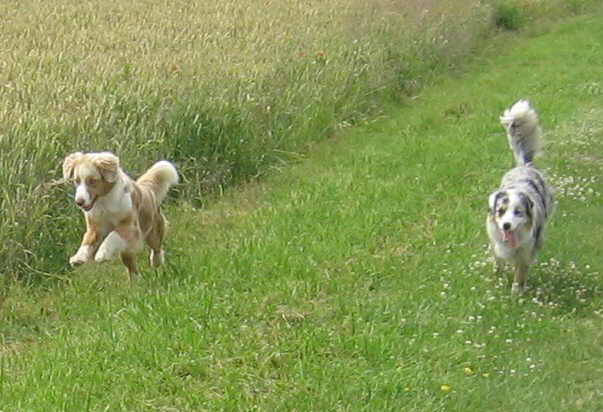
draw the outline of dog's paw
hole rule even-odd
[[[165,259],[164,256],[164,251],[160,249],[159,253],[155,253],[152,249],[151,251],[150,256],[150,262],[151,266],[155,267],[159,266],[163,264]]]
[[[72,256],[69,260],[69,262],[72,267],[79,266],[86,263],[90,261],[92,257],[92,253],[93,249],[87,245],[82,245],[78,250],[75,255]]]
[[[94,258],[96,262],[104,262],[112,260],[128,249],[128,244],[117,232],[113,231],[108,235],[100,246]]]
[[[85,264],[88,260],[84,257],[78,254],[76,254],[69,259],[69,263],[72,267],[76,267]]]
[[[524,286],[516,282],[513,282],[511,289],[512,294],[518,296],[519,296],[523,295],[524,291]]]
[[[115,258],[114,254],[107,250],[107,248],[101,248],[96,254],[94,258],[95,262],[100,263],[106,262],[114,259]]]

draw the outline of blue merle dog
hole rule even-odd
[[[515,271],[512,287],[512,293],[522,293],[525,287],[528,268],[534,261],[536,254],[543,244],[545,227],[554,209],[554,201],[552,189],[542,172],[535,167],[533,161],[540,148],[541,140],[541,132],[537,113],[528,101],[521,99],[503,113],[499,120],[506,130],[509,144],[514,156],[516,166],[504,175],[499,189],[489,196],[489,213],[487,219],[487,230],[498,271],[504,262],[513,264]]]

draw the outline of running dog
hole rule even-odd
[[[499,189],[489,196],[489,212],[486,224],[491,246],[496,262],[498,272],[504,262],[512,264],[515,270],[512,292],[517,294],[523,292],[529,267],[534,261],[536,254],[543,244],[545,227],[554,209],[554,200],[551,187],[542,172],[537,169],[533,162],[540,149],[541,141],[541,131],[537,113],[527,100],[520,100],[504,112],[500,120],[506,131],[509,144],[514,156],[516,166],[504,175]]]
[[[150,260],[153,267],[163,263],[164,257],[162,243],[166,230],[166,220],[159,208],[170,187],[178,182],[178,174],[175,167],[169,161],[159,161],[144,173],[138,180],[134,181],[121,169],[118,157],[109,152],[93,153],[76,152],[66,157],[63,163],[63,174],[65,179],[73,181],[75,185],[75,203],[84,212],[87,228],[78,251],[68,260],[72,266],[77,266],[93,260],[100,262],[111,260],[119,256],[126,267],[132,280],[138,273],[135,255],[142,247],[144,239],[151,249]]]

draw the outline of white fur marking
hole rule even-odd
[[[80,183],[76,188],[75,196],[75,200],[77,204],[87,208],[88,207],[90,206],[93,200],[91,196],[85,183]]]
[[[85,263],[91,260],[92,258],[93,247],[89,245],[82,245],[78,250],[75,255],[70,258],[69,263],[73,266],[77,266]]]
[[[95,257],[95,262],[102,262],[112,260],[119,254],[127,249],[127,241],[122,238],[116,231],[112,231],[105,239],[101,245]]]
[[[164,250],[160,250],[160,252],[156,254],[153,249],[152,251],[151,249],[150,258],[150,262],[152,266],[156,267],[162,265],[164,262]]]

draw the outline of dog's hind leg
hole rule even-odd
[[[127,252],[123,252],[120,256],[122,262],[126,267],[128,271],[130,282],[133,282],[138,276],[138,268],[137,270],[135,255],[132,253]]]
[[[167,227],[167,221],[164,216],[160,212],[156,225],[152,229],[148,235],[146,239],[147,243],[151,249],[150,258],[150,264],[154,267],[164,264],[164,250],[162,249],[162,245],[163,239],[165,235]]]

